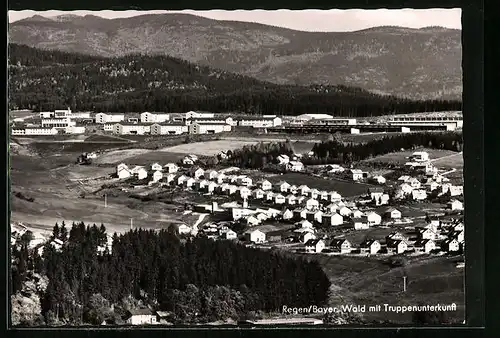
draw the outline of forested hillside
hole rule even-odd
[[[152,310],[171,311],[172,321],[184,324],[231,319],[237,320],[259,312],[276,312],[285,304],[291,307],[321,306],[326,304],[330,282],[318,263],[286,257],[279,254],[246,247],[229,241],[214,241],[204,238],[188,240],[181,239],[171,230],[158,232],[138,229],[113,238],[112,252],[107,251],[98,255],[98,247],[106,245],[106,227],[88,226],[80,222],[69,229],[64,225],[54,227],[53,238],[60,238],[64,243],[62,250],[58,252],[48,243],[41,258],[36,252],[28,253],[27,243],[13,249],[14,263],[12,267],[12,296],[20,291],[29,270],[48,277],[49,282],[41,297],[41,309],[46,325],[87,323],[98,325],[106,319],[116,323],[123,323],[122,316],[126,310],[148,307]]]
[[[19,109],[50,110],[68,106],[75,110],[110,111],[119,111],[123,112],[142,111],[184,112],[190,110],[205,110],[217,112],[240,112],[248,114],[272,114],[295,115],[306,113],[330,113],[340,116],[373,116],[385,114],[446,110],[461,110],[460,101],[416,101],[374,94],[361,89],[342,86],[313,86],[279,85],[195,64],[168,56],[129,55],[116,58],[109,58],[54,51],[41,50],[21,45],[11,44],[9,48],[9,109]]]

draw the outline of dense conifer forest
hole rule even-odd
[[[159,232],[137,229],[119,236],[113,235],[112,253],[108,249],[98,254],[98,247],[105,248],[107,239],[105,226],[87,226],[82,222],[72,226],[68,233],[66,225],[54,227],[52,238],[58,238],[64,242],[61,250],[57,250],[49,244],[45,245],[42,256],[28,250],[27,242],[13,249],[13,265],[10,285],[12,294],[19,292],[29,270],[48,276],[49,282],[41,300],[42,314],[46,324],[62,323],[73,324],[91,323],[96,325],[105,320],[118,322],[126,309],[148,306],[152,310],[172,311],[174,321],[185,323],[200,322],[229,318],[240,319],[253,313],[278,311],[284,305],[301,307],[326,303],[330,282],[318,263],[284,257],[279,254],[246,247],[229,241],[214,241],[205,238],[183,239],[171,228]]]
[[[70,106],[73,110],[103,112],[113,111],[126,112],[159,111],[174,113],[185,112],[189,110],[203,110],[217,112],[240,112],[246,114],[263,114],[296,115],[307,113],[329,113],[338,116],[362,117],[398,113],[407,113],[431,111],[461,110],[461,102],[436,100],[430,101],[416,101],[371,93],[359,88],[339,86],[312,85],[308,86],[271,84],[249,77],[190,63],[181,59],[165,56],[130,55],[116,58],[108,58],[36,49],[22,45],[9,44],[9,109],[29,109],[45,111]]]
[[[365,143],[344,143],[336,138],[323,142],[315,144],[313,148],[314,156],[305,157],[302,162],[309,165],[330,163],[346,164],[393,152],[399,151],[402,149],[412,149],[419,147],[457,151],[462,151],[463,143],[462,132],[441,132],[437,133],[431,132],[418,133],[402,134],[387,137]]]

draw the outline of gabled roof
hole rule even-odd
[[[308,240],[305,244],[305,246],[315,246],[321,241],[323,240],[320,239],[312,239]]]
[[[149,310],[151,309],[146,309],[142,308],[140,309],[132,309],[127,311],[129,315],[135,316],[138,315],[154,315],[153,311]]]
[[[340,247],[344,242],[349,242],[347,243],[351,244],[348,240],[344,238],[345,239],[333,239],[330,244],[330,246],[336,247]]]
[[[373,239],[367,239],[363,241],[360,245],[361,248],[367,248],[371,247],[375,242],[381,243],[377,240]]]

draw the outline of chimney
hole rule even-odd
[[[216,201],[213,201],[212,204],[212,213],[215,213],[216,210],[218,210],[218,205]]]
[[[244,209],[248,208],[248,202],[247,197],[244,197],[243,200],[243,208],[246,208]]]

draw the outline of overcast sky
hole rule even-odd
[[[379,26],[400,26],[412,28],[420,28],[430,26],[441,26],[449,28],[461,29],[461,9],[425,9],[421,10],[409,9],[390,10],[386,9],[368,10],[353,10],[278,10],[274,11],[258,10],[247,11],[243,10],[231,11],[221,10],[199,11],[190,10],[178,11],[113,11],[109,10],[101,11],[58,11],[54,10],[37,12],[29,10],[8,12],[9,22],[13,22],[36,14],[49,17],[65,14],[85,15],[90,14],[108,18],[122,18],[145,14],[172,13],[185,13],[197,15],[219,20],[248,21],[306,31],[352,31]]]

